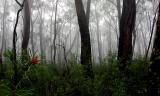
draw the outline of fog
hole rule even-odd
[[[75,6],[74,0],[29,0],[30,22],[30,36],[29,40],[28,49],[30,54],[36,54],[42,57],[40,59],[46,59],[50,62],[53,58],[54,51],[56,47],[56,62],[61,63],[65,62],[65,58],[68,60],[75,58],[78,62],[80,61],[81,49],[80,35]],[[89,26],[91,42],[92,61],[99,62],[100,60],[99,58],[103,59],[107,57],[109,53],[113,53],[113,54],[117,55],[118,48],[119,34],[119,20],[118,15],[117,0],[91,0],[90,15]],[[153,26],[154,20],[153,22],[156,12],[157,12],[158,0],[137,0],[136,2],[137,6],[136,11],[137,12],[135,29],[135,35],[132,36],[135,38],[134,50],[134,57],[140,56],[144,56],[147,52],[151,34],[152,31],[155,32],[155,26]],[[13,36],[13,32],[16,21],[16,16],[17,12],[20,7],[14,0],[1,0],[0,7],[0,44],[1,52],[5,52],[7,50],[12,49],[13,44],[12,42]],[[17,32],[17,43],[16,45],[17,53],[21,53],[22,42],[24,30],[24,9],[20,14],[19,20],[16,32]],[[83,0],[84,9],[87,10],[87,0]],[[122,8],[122,0],[121,0],[120,5],[121,10]],[[152,47],[152,42],[149,53],[150,54]],[[53,47],[55,38],[55,47]],[[18,1],[21,3],[24,1]],[[57,4],[57,9],[55,8]]]

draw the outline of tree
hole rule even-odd
[[[160,65],[160,43],[159,45],[160,39],[160,2],[159,4],[158,19],[157,18],[156,30],[154,42],[151,56],[150,61],[151,61],[151,65],[149,67],[149,72],[148,77],[149,75],[148,80],[149,78],[148,87],[148,96],[159,96],[158,88],[159,82],[158,82],[160,79],[159,80],[160,76],[160,71],[159,73]]]
[[[136,17],[136,0],[123,0],[123,9],[121,18],[120,23],[120,35],[119,39],[118,54],[119,68],[120,70],[124,70],[127,64],[131,61],[132,57],[132,34],[134,30]]]
[[[90,12],[91,0],[87,0],[87,4],[86,15],[87,23],[89,27],[89,24]]]
[[[100,28],[99,22],[100,18],[99,20],[99,12],[98,14],[96,3],[95,6],[95,13],[96,17],[95,15],[96,19],[96,32],[97,40],[98,48],[99,58],[99,62],[102,63],[102,47],[101,42],[102,44],[101,39],[101,34],[100,30],[99,26]]]
[[[29,40],[30,32],[30,8],[29,3],[30,5],[29,0],[25,0],[24,7],[24,32],[22,44],[22,49],[27,49]]]
[[[42,15],[41,13],[40,20],[39,29],[39,33],[40,41],[39,39],[40,43],[40,50],[41,54],[40,52],[41,56],[42,61],[45,55],[44,52],[44,49],[43,42],[44,44],[43,39],[43,27],[44,21],[42,17]]]
[[[23,34],[22,47],[22,56],[27,55],[27,49],[29,41],[30,33],[30,17],[31,19],[30,14],[30,8],[29,3],[30,5],[29,0],[25,0],[24,7],[24,25]]]
[[[54,25],[54,33],[53,46],[54,50],[53,61],[54,65],[56,62],[56,46],[57,32],[57,9],[59,0],[56,1],[55,12],[55,16],[54,20],[55,18]]]
[[[13,58],[11,58],[13,65],[14,74],[13,77],[13,88],[14,90],[17,84],[18,80],[17,81],[18,77],[17,79],[18,75],[17,62],[16,50],[17,36],[17,31],[16,31],[19,20],[19,16],[21,11],[23,10],[24,6],[25,0],[24,0],[22,4],[16,0],[15,1],[20,7],[20,8],[17,12],[16,22],[14,27],[13,34],[13,41],[12,39],[13,43],[13,50],[12,48],[13,52]]]
[[[0,75],[3,76],[4,76],[4,71],[3,73],[4,69],[4,68],[2,60],[2,56],[4,48],[5,43],[4,45],[5,41],[5,37],[6,29],[6,17],[7,9],[6,11],[7,7],[7,0],[5,0],[4,3],[3,15],[2,26],[3,26],[2,29],[3,33],[2,34],[2,43],[0,51]]]
[[[36,21],[37,18],[34,21],[32,17],[33,17],[33,9],[34,7],[33,7],[33,2],[34,2],[33,0],[30,0],[30,8],[31,10],[30,10],[30,13],[31,13],[31,18],[30,18],[30,21],[31,23],[30,24],[31,24],[30,39],[31,39],[31,49],[32,49],[32,53],[36,53],[34,52],[34,38],[33,37],[34,37],[34,34],[33,34],[34,33],[34,24]],[[39,17],[37,16],[37,17]]]
[[[81,39],[81,64],[83,65],[86,77],[87,76],[92,77],[93,73],[92,72],[92,68],[91,53],[91,45],[90,40],[89,27],[87,23],[86,15],[85,14],[84,7],[82,1],[83,0],[75,0],[76,11],[78,20],[79,27],[80,31]]]

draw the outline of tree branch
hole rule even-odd
[[[23,2],[22,4],[17,0],[15,0],[17,4],[21,7],[23,7]],[[25,1],[26,0],[24,0],[24,1]]]

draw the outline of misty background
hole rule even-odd
[[[81,48],[79,28],[77,18],[74,0],[29,0],[29,9],[31,18],[30,25],[30,35],[29,46],[30,54],[34,53],[40,55],[41,59],[45,59],[51,61],[53,57],[54,51],[53,41],[55,40],[56,50],[56,63],[62,63],[69,59],[76,58],[79,63],[80,59],[80,54]],[[113,53],[117,54],[118,49],[119,31],[119,18],[118,11],[121,13],[122,10],[119,10],[117,4],[118,4],[117,0],[91,0],[90,21],[89,27],[90,31],[91,42],[92,56],[92,60],[97,63],[101,60],[107,57],[109,53]],[[146,55],[150,39],[151,33],[155,31],[155,27],[153,26],[155,16],[156,12],[157,12],[158,0],[137,0],[137,10],[136,8],[137,14],[136,23],[134,31],[133,38],[134,57]],[[5,52],[7,50],[12,48],[13,29],[15,24],[17,10],[19,9],[19,5],[13,0],[0,0],[0,46],[1,52]],[[23,10],[20,14],[19,21],[17,29],[17,53],[20,53],[21,49],[23,34],[24,19]],[[87,8],[87,0],[83,0],[85,11]],[[120,9],[122,9],[122,0],[121,0],[120,5]],[[151,47],[149,53],[150,54],[152,47],[152,42]],[[56,26],[56,32],[54,31]]]

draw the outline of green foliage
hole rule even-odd
[[[9,86],[8,82],[5,80],[0,80],[0,96],[12,96],[12,91],[10,87]]]
[[[19,81],[15,89],[13,91],[12,84],[12,79],[14,70],[12,68],[12,63],[10,60],[12,57],[12,53],[13,52],[9,51],[5,53],[5,57],[8,57],[5,62],[6,66],[6,70],[5,72],[6,78],[0,80],[0,96],[13,96],[13,94],[16,96],[146,96],[147,80],[146,80],[148,65],[148,61],[146,61],[142,58],[136,59],[135,58],[131,64],[132,65],[128,65],[124,76],[119,70],[117,64],[116,55],[114,54],[109,54],[109,56],[100,63],[102,64],[95,64],[93,67],[94,77],[95,78],[91,79],[90,78],[86,79],[83,74],[83,69],[80,63],[79,65],[73,57],[70,61],[69,59],[67,66],[58,64],[49,64],[46,62],[40,62],[40,64],[32,65],[30,59],[25,63],[30,64],[30,66],[26,69],[28,70],[23,70],[24,62],[23,65],[20,58],[17,59],[18,73],[18,79]]]

